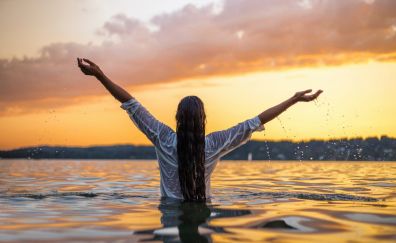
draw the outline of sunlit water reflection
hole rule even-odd
[[[209,203],[183,203],[173,200],[161,200],[159,194],[159,172],[155,161],[134,161],[18,160],[0,160],[0,240],[13,242],[18,241],[73,241],[168,242],[261,242],[265,241],[286,242],[310,241],[333,242],[368,241],[396,241],[396,163],[372,162],[238,162],[221,162],[216,169],[212,179],[213,197]]]

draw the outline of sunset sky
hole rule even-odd
[[[299,104],[266,125],[266,131],[253,134],[253,139],[262,140],[292,139],[297,140],[362,137],[386,135],[396,138],[396,0],[227,0],[223,1],[203,0],[148,0],[142,1],[120,0],[0,0],[0,150],[39,145],[59,145],[78,146],[124,144],[148,144],[148,140],[134,126],[120,106],[94,78],[83,75],[76,65],[76,57],[86,57],[96,62],[111,79],[124,87],[160,120],[174,128],[174,118],[178,101],[186,95],[197,95],[204,101],[207,114],[207,133],[229,127],[254,116],[289,97],[297,91],[309,88],[325,90],[317,102]]]

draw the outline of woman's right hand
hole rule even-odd
[[[77,60],[78,66],[85,75],[88,75],[97,77],[97,78],[104,74],[103,73],[99,67],[99,66],[94,63],[88,59],[82,58],[77,58]],[[86,62],[87,64],[83,63]]]

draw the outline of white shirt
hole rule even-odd
[[[134,123],[147,137],[154,144],[160,170],[160,186],[161,196],[174,198],[183,199],[179,182],[178,172],[177,149],[177,135],[171,128],[159,121],[144,108],[141,103],[133,98],[121,104],[121,108],[127,111],[130,118]],[[249,141],[253,132],[265,130],[263,124],[262,126],[258,115],[228,129],[211,133],[205,136],[205,171],[206,197],[210,198],[211,193],[210,186],[211,182],[210,177],[216,165],[220,158],[233,150]]]

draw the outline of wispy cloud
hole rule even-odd
[[[338,0],[306,0],[302,1],[288,0],[226,0],[222,6],[210,5],[198,8],[190,4],[175,12],[158,15],[152,19],[149,26],[136,19],[120,14],[107,21],[98,32],[110,39],[100,45],[68,43],[55,43],[44,47],[39,58],[0,60],[0,110],[27,112],[32,104],[42,104],[50,100],[60,105],[70,104],[69,100],[77,100],[81,97],[93,96],[103,93],[103,88],[92,80],[87,80],[75,65],[75,57],[80,56],[92,58],[112,77],[124,85],[139,85],[151,83],[172,82],[187,78],[226,75],[264,70],[321,65],[337,65],[353,62],[363,62],[368,60],[389,61],[396,61],[396,1],[392,0]]]

